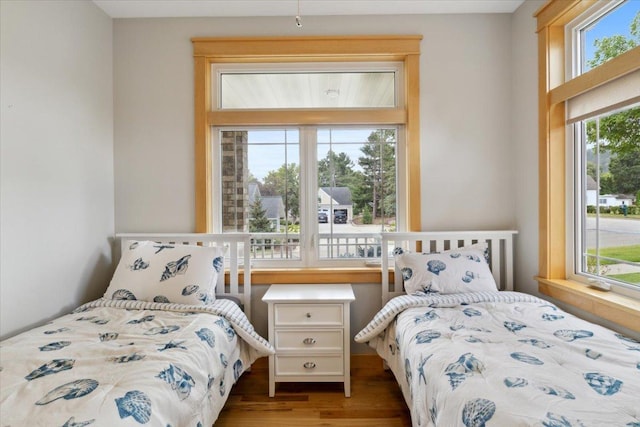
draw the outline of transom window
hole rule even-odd
[[[309,108],[395,108],[398,102],[397,89],[401,77],[402,63],[340,63],[314,63],[312,67],[306,64],[237,64],[232,67],[225,65],[213,65],[213,72],[217,74],[218,84],[213,87],[213,95],[221,110],[238,109],[286,109]]]
[[[572,39],[571,43],[574,48],[572,52],[572,63],[568,70],[572,70],[572,77],[580,75],[637,46],[640,42],[640,4],[637,0],[629,1],[613,0],[615,1],[601,2],[588,12],[588,16],[579,18],[577,22],[572,25],[568,34]]]

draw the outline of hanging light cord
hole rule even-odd
[[[296,25],[298,28],[302,28],[302,22],[300,14],[300,0],[297,0],[297,14],[295,18]]]

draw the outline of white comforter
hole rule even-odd
[[[513,292],[496,292],[422,297],[402,296],[391,300],[355,338],[357,342],[368,342],[388,363],[400,385],[410,410],[414,426],[579,426],[640,426],[640,343],[624,336],[577,318],[538,298]]]
[[[46,325],[0,342],[0,425],[5,426],[132,426],[137,425],[170,426],[210,426],[216,419],[234,383],[256,358],[273,353],[271,345],[257,334],[241,310],[232,301],[220,300],[208,307],[128,301],[96,300]]]

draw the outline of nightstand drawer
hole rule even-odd
[[[275,375],[282,375],[317,376],[324,375],[343,375],[344,372],[343,359],[342,355],[332,356],[289,356],[275,355]]]
[[[343,304],[275,304],[274,313],[275,326],[302,326],[307,325],[330,326],[341,326],[343,323]]]
[[[275,341],[274,345],[277,351],[284,350],[307,350],[316,352],[319,351],[337,351],[341,352],[343,348],[343,329],[331,330],[318,330],[308,329],[306,330],[275,330]]]

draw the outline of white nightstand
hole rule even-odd
[[[275,355],[269,356],[269,397],[275,396],[275,382],[344,382],[345,397],[350,397],[350,303],[355,300],[351,286],[347,284],[325,284],[285,285],[273,284],[261,299],[268,304],[268,337],[276,351]]]

